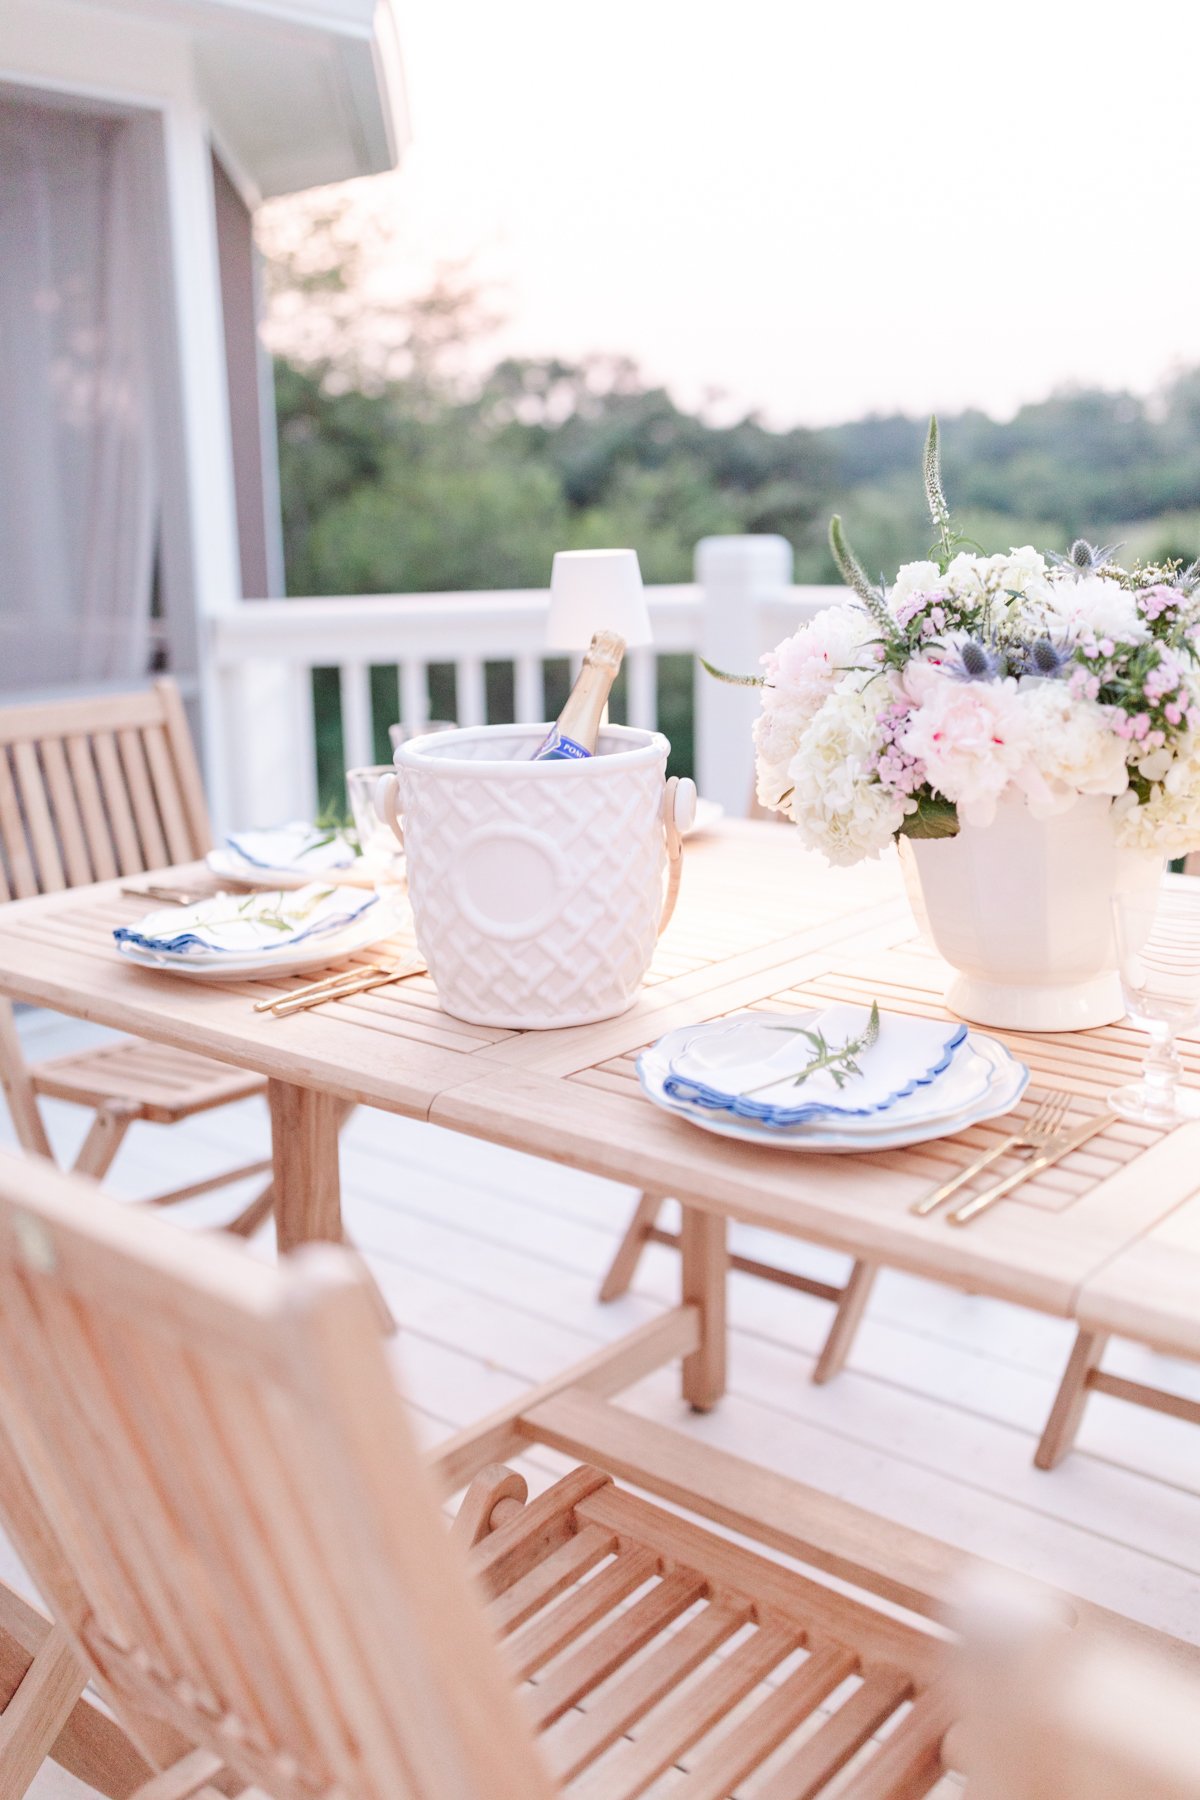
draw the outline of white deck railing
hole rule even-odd
[[[486,665],[511,664],[515,720],[531,723],[545,719],[544,679],[547,591],[514,591],[248,601],[210,620],[205,676],[208,772],[215,813],[223,826],[312,813],[317,800],[316,736],[312,697],[312,670],[337,668],[345,766],[374,762],[378,729],[393,721],[372,717],[371,668],[396,667],[402,721],[419,725],[430,718],[429,667],[450,664],[455,669],[456,717],[461,726],[488,723]],[[630,723],[649,729],[657,724],[657,656],[679,653],[701,655],[721,667],[750,672],[763,652],[818,608],[846,597],[844,589],[792,586],[790,545],[778,537],[708,538],[697,547],[695,583],[647,589],[654,646],[629,652],[626,714]],[[753,692],[717,684],[699,670],[694,689],[697,779],[703,792],[736,812],[744,811],[750,791],[753,758],[749,729],[757,704]]]

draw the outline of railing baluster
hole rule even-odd
[[[289,699],[288,708],[291,716],[285,738],[290,750],[290,765],[285,776],[292,802],[290,810],[296,819],[307,820],[315,816],[318,804],[317,777],[316,730],[312,667],[302,663],[289,666],[287,682]]]
[[[429,717],[429,699],[427,666],[422,662],[407,660],[401,665],[400,678],[402,721],[406,728],[411,729],[427,722]]]
[[[456,660],[457,721],[460,727],[480,726],[487,723],[487,709],[485,675],[483,661],[476,657],[461,657]]]
[[[541,656],[524,655],[516,658],[514,664],[514,700],[515,722],[520,723],[542,723],[545,717],[544,666]]]
[[[198,681],[205,703],[213,804],[219,830],[312,814],[317,803],[312,692],[312,669],[338,669],[347,762],[373,758],[371,669],[390,662],[399,675],[402,720],[409,729],[427,726],[431,711],[429,668],[454,665],[462,722],[487,717],[487,666],[493,661],[513,664],[513,715],[523,724],[541,723],[563,693],[561,658],[545,650],[548,595],[544,590],[319,597],[290,600],[249,600],[213,616]],[[625,681],[630,722],[644,730],[655,725],[655,657],[703,654],[721,666],[749,672],[762,652],[822,607],[849,601],[845,589],[791,586],[786,544],[762,538],[706,545],[698,564],[702,582],[646,590],[656,642],[631,653]],[[740,810],[750,789],[753,746],[748,732],[758,703],[752,693],[722,687],[703,677],[694,696],[697,773],[710,796]],[[321,681],[321,705],[333,701],[328,679]],[[672,694],[673,707],[689,707],[692,696]],[[579,655],[567,659],[572,677],[579,670]],[[555,672],[548,696],[547,669]]]
[[[371,765],[375,760],[369,665],[360,661],[342,663],[339,670],[343,750],[346,768],[353,768]]]
[[[629,725],[644,730],[654,730],[657,726],[657,659],[652,647],[640,647],[631,650],[627,657],[627,717]]]

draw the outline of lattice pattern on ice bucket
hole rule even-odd
[[[530,764],[539,739],[536,728],[496,727],[439,736],[403,747],[396,756],[417,938],[446,1010],[471,1022],[518,1028],[556,1028],[608,1018],[629,1006],[652,957],[662,904],[665,853],[662,813],[667,742],[659,734],[609,727],[600,748],[616,750],[581,764]]]

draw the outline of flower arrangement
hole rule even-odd
[[[925,485],[936,536],[928,559],[903,565],[890,588],[871,584],[835,516],[830,534],[835,559],[856,600],[820,612],[763,659],[762,703],[755,727],[758,799],[795,820],[806,843],[840,865],[878,854],[893,838],[954,836],[961,824],[988,825],[1002,796],[1021,794],[1035,816],[1051,817],[1085,795],[1111,796],[1120,843],[1175,856],[1200,846],[1200,564],[1119,567],[1114,550],[1077,541],[1067,556],[1045,556],[1028,546],[989,556],[956,533],[941,484],[937,422],[933,419],[925,448]]]

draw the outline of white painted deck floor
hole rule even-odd
[[[846,1372],[827,1388],[814,1388],[807,1379],[830,1314],[824,1303],[738,1275],[731,1280],[731,1392],[716,1413],[701,1419],[682,1407],[672,1370],[650,1377],[624,1400],[641,1411],[948,1541],[1049,1580],[1139,1620],[1200,1643],[1200,1434],[1192,1425],[1093,1396],[1075,1453],[1053,1474],[1034,1470],[1031,1457],[1073,1338],[1067,1323],[891,1272],[881,1278]],[[677,1258],[663,1247],[647,1250],[631,1295],[607,1308],[596,1303],[597,1285],[633,1202],[632,1191],[426,1125],[363,1109],[343,1135],[344,1214],[401,1323],[395,1353],[402,1381],[431,1443],[652,1315],[676,1296]],[[263,1103],[248,1102],[174,1128],[134,1127],[114,1167],[109,1186],[129,1198],[167,1188],[267,1152],[267,1123]],[[1126,1345],[1112,1350],[1109,1366],[1200,1399],[1200,1369]],[[736,1247],[823,1276],[844,1272],[845,1259],[816,1248],[741,1229]],[[28,1012],[21,1027],[31,1057],[64,1053],[105,1034],[78,1022]],[[69,1161],[86,1123],[80,1110],[53,1103],[46,1109],[57,1151]],[[39,1800],[77,1800],[91,1792],[57,1769],[46,1768],[30,1791]],[[233,1212],[234,1189],[169,1214],[182,1224],[201,1225]],[[567,1465],[541,1450],[521,1467],[539,1488]],[[20,1586],[23,1579],[1,1540],[0,1572]],[[2,1114],[0,1144],[13,1141],[10,1120]],[[270,1254],[269,1229],[256,1242]]]

